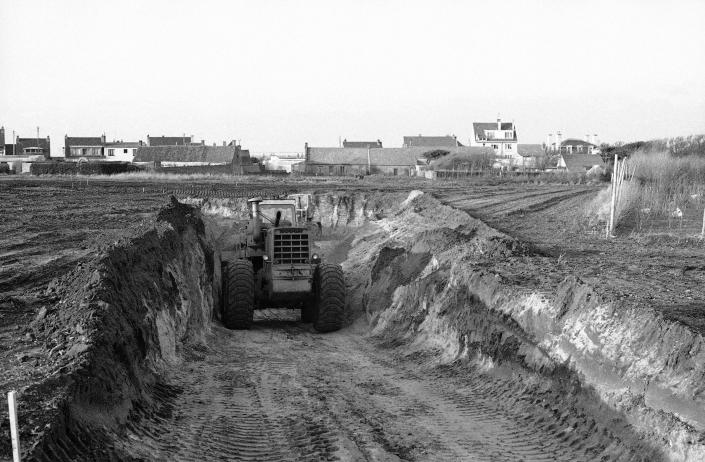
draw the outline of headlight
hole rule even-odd
[[[314,253],[311,258],[312,262],[316,263],[320,262],[320,257],[319,255]]]
[[[270,261],[269,260],[269,257],[266,255],[263,256],[263,261],[266,262]]]

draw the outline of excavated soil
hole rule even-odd
[[[445,202],[483,216],[493,227],[431,196],[396,185],[388,191],[360,188],[320,191],[320,185],[278,185],[272,190],[316,192],[313,228],[317,230],[318,250],[325,260],[343,264],[348,287],[347,326],[339,332],[319,335],[292,310],[262,311],[250,331],[227,331],[217,319],[220,251],[225,249],[252,186],[231,185],[207,195],[210,186],[194,187],[109,183],[68,191],[68,182],[55,186],[51,197],[62,194],[78,205],[87,189],[121,201],[80,215],[80,231],[94,240],[78,246],[79,234],[70,235],[45,202],[17,205],[45,212],[45,220],[26,216],[15,226],[43,228],[45,242],[19,238],[4,239],[0,251],[15,258],[0,270],[3,356],[15,365],[2,387],[19,389],[23,452],[28,460],[538,460],[703,460],[703,373],[705,360],[698,328],[663,315],[659,310],[620,298],[584,277],[574,256],[553,255],[559,239],[531,238],[542,216],[597,192],[594,187],[538,187],[522,196],[523,205],[502,205],[502,188],[489,188],[475,196],[448,188],[431,191]],[[6,412],[0,410],[0,461],[9,458]],[[0,189],[4,196],[17,187],[46,198],[46,182]],[[558,230],[581,230],[559,221],[572,214],[556,212]],[[44,253],[35,270],[21,263]],[[165,199],[166,191],[174,192],[185,204]],[[523,215],[525,228],[513,233]],[[98,233],[101,225],[114,231]]]

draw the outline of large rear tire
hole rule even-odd
[[[249,329],[253,321],[254,301],[254,277],[253,264],[248,260],[239,259],[228,261],[225,267],[223,294],[223,322],[228,329]]]
[[[338,330],[342,327],[344,316],[346,290],[343,272],[340,265],[328,264],[320,264],[316,274],[316,295],[315,306],[313,316],[313,328],[319,332],[330,332]]]

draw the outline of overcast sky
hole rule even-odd
[[[108,139],[144,140],[147,135],[191,135],[209,142],[237,139],[253,151],[301,151],[305,142],[318,146],[336,146],[340,137],[355,140],[382,139],[385,146],[400,146],[404,135],[456,135],[466,143],[474,121],[515,120],[520,143],[541,143],[549,132],[561,130],[566,137],[597,133],[602,141],[626,141],[705,132],[705,0],[639,1],[332,1],[66,1],[0,0],[0,125],[23,136],[52,135],[52,155],[60,155],[64,134],[79,136],[107,135]]]

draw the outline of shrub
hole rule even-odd
[[[133,172],[141,170],[140,168],[132,164],[124,162],[34,162],[30,168],[30,173],[36,175],[75,175],[79,174],[84,175],[111,175],[120,173]]]

